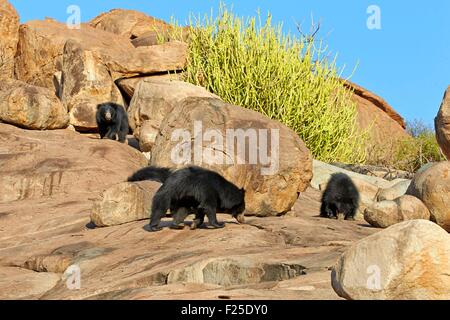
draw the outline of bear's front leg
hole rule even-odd
[[[218,229],[226,227],[225,226],[225,224],[220,222],[218,222],[216,214],[216,208],[209,208],[207,209],[206,210],[206,214],[208,218],[209,222],[209,226],[214,229]]]

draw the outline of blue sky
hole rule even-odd
[[[450,1],[446,0],[413,1],[399,0],[337,0],[250,0],[234,1],[224,0],[228,7],[233,5],[235,13],[244,16],[255,15],[258,9],[263,13],[270,11],[275,22],[283,22],[286,31],[296,32],[295,22],[302,22],[306,30],[310,22],[311,15],[317,20],[321,20],[321,36],[326,42],[333,53],[338,54],[338,64],[346,67],[346,74],[350,73],[356,65],[358,66],[351,80],[384,97],[406,120],[420,119],[431,125],[440,105],[445,90],[450,83]],[[68,16],[66,12],[68,6],[74,4],[80,7],[83,21],[87,21],[105,11],[115,8],[135,9],[156,17],[169,21],[172,16],[181,23],[187,21],[190,13],[209,13],[212,7],[216,13],[220,0],[173,0],[169,1],[143,0],[69,0],[38,0],[10,0],[21,16],[21,22],[49,17],[65,22]],[[370,5],[377,5],[381,10],[381,30],[369,30],[365,24],[369,16],[366,11]]]

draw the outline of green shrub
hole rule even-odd
[[[414,172],[421,168],[424,165],[430,162],[444,161],[445,159],[437,142],[434,130],[418,120],[416,120],[407,123],[407,131],[413,137],[399,142],[395,155],[393,166],[399,169],[405,170],[410,172]]]
[[[343,162],[352,163],[364,161],[366,135],[356,130],[356,106],[351,100],[351,93],[342,86],[334,59],[329,61],[325,56],[327,50],[321,45],[304,36],[297,38],[282,34],[282,25],[272,26],[270,14],[264,24],[259,17],[247,19],[237,17],[222,5],[218,17],[191,18],[191,27],[188,62],[186,81],[203,86],[229,103],[242,106],[257,111],[290,127],[301,137],[316,159],[328,162]]]

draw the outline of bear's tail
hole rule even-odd
[[[166,168],[162,168],[150,166],[139,170],[133,174],[133,175],[128,178],[128,182],[133,182],[149,180],[164,183],[171,174],[173,170]]]

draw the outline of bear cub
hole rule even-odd
[[[105,138],[112,140],[117,140],[122,143],[126,142],[126,137],[129,131],[128,117],[126,112],[123,106],[117,104],[112,102],[108,102],[97,105],[96,120],[101,139]]]
[[[240,189],[216,172],[194,166],[173,171],[167,168],[149,167],[139,170],[128,179],[129,182],[148,180],[163,182],[163,184],[153,197],[150,222],[150,230],[154,232],[162,229],[159,225],[161,220],[169,209],[173,217],[172,229],[184,229],[184,219],[191,214],[195,214],[195,219],[190,228],[195,229],[201,226],[204,222],[205,215],[207,216],[210,228],[223,228],[225,224],[218,222],[216,214],[218,212],[231,214],[239,223],[244,223],[245,197],[245,189]]]
[[[320,212],[321,217],[337,219],[340,214],[344,215],[345,220],[354,220],[359,204],[359,193],[355,185],[349,176],[343,173],[337,173],[332,175],[322,196],[322,202]]]

